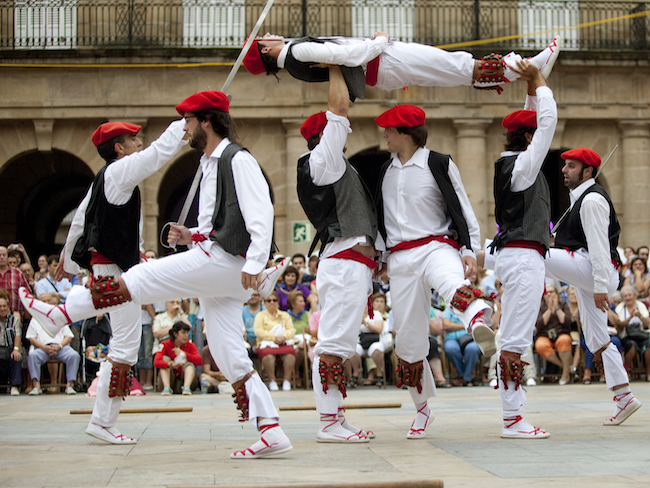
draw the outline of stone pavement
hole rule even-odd
[[[92,408],[93,399],[82,396],[48,395],[37,397],[0,395],[0,487],[101,487],[258,486],[323,485],[327,483],[390,482],[413,480],[442,479],[445,487],[605,487],[650,486],[650,382],[633,382],[633,390],[645,406],[620,427],[604,427],[601,422],[613,412],[612,394],[601,384],[529,387],[525,418],[553,434],[546,440],[500,440],[500,404],[498,392],[486,386],[444,389],[430,402],[436,417],[425,440],[407,440],[405,436],[416,411],[406,390],[362,388],[351,391],[346,402],[357,404],[402,402],[402,408],[347,410],[352,424],[375,431],[378,436],[368,444],[346,446],[315,443],[318,420],[315,411],[281,411],[281,425],[293,442],[294,450],[280,457],[258,460],[230,460],[231,451],[244,448],[259,438],[253,426],[236,422],[236,411],[230,396],[219,394],[164,397],[157,393],[127,399],[125,408],[193,406],[192,413],[122,414],[118,426],[122,432],[140,440],[135,446],[110,446],[83,433],[90,415],[70,415],[70,409]],[[313,405],[313,393],[303,390],[272,393],[277,406]]]

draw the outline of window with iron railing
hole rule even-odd
[[[530,0],[520,1],[518,7],[519,33],[523,35],[521,42],[522,48],[534,50],[544,49],[552,37],[559,33],[562,38],[562,50],[579,50],[579,29],[564,29],[568,27],[580,24],[579,2],[574,0],[548,0],[542,1]]]
[[[352,26],[352,36],[357,37],[371,37],[378,31],[388,32],[392,39],[408,42],[414,41],[414,0],[352,0],[351,12]]]
[[[71,49],[75,47],[76,41],[76,0],[14,0],[14,44],[16,49]]]
[[[183,0],[183,46],[199,48],[204,47],[240,47],[245,41],[245,0]]]

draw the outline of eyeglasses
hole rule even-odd
[[[266,299],[265,302],[278,302],[278,299]]]

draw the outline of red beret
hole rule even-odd
[[[416,127],[424,125],[425,121],[425,112],[420,108],[413,105],[398,105],[388,110],[375,119],[376,124],[383,128],[394,127]]]
[[[308,141],[314,136],[318,134],[323,131],[327,123],[326,114],[325,112],[319,112],[307,118],[300,128],[300,131],[303,137]]]
[[[243,61],[244,66],[251,74],[255,75],[265,73],[266,69],[262,61],[259,50],[257,41],[253,41],[253,42]]]
[[[503,119],[502,126],[507,129],[508,132],[514,132],[517,128],[526,127],[537,128],[536,111],[528,110],[519,110],[508,115]]]
[[[573,149],[565,152],[561,154],[562,159],[566,160],[571,159],[580,161],[587,165],[595,167],[597,170],[601,164],[601,159],[599,155],[594,151],[587,148],[581,147],[579,148]]]
[[[203,110],[214,109],[224,112],[229,112],[229,101],[226,95],[220,91],[205,91],[201,92],[198,92],[190,96],[175,107],[178,112],[181,116],[184,116],[185,112],[195,112]]]
[[[141,126],[124,122],[106,122],[108,123],[101,124],[93,133],[91,137],[92,142],[96,147],[113,138],[126,133],[136,134],[141,130]]]

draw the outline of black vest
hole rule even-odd
[[[293,42],[288,49],[284,65],[285,68],[293,77],[306,82],[324,82],[329,80],[329,68],[311,68],[314,62],[302,62],[297,60],[292,53],[292,47],[297,44],[305,42],[326,43],[323,40],[311,37],[303,37]],[[356,98],[364,99],[365,91],[366,78],[362,67],[354,67],[340,66],[344,78],[349,92],[350,99],[353,103]],[[328,42],[336,42],[334,40]]]
[[[459,244],[471,250],[472,246],[467,223],[463,214],[460,202],[449,176],[448,171],[450,156],[438,153],[430,150],[428,162],[429,167],[439,188],[441,191],[446,202],[447,210],[452,220],[451,229],[456,232]],[[376,203],[379,220],[379,230],[386,242],[387,235],[384,220],[382,186],[383,180],[389,167],[392,162],[392,157],[381,167],[377,191]]]
[[[368,236],[374,244],[378,229],[376,209],[370,192],[355,170],[344,156],[346,167],[346,171],[342,177],[332,185],[316,186],[311,179],[309,163],[310,153],[299,159],[297,169],[297,191],[300,202],[308,218],[317,230],[317,235],[310,250],[310,255],[318,240],[322,241],[321,253],[327,243],[331,242],[337,237],[347,238],[362,235]]]
[[[97,252],[119,266],[121,270],[125,271],[140,261],[140,227],[141,202],[139,188],[136,186],[129,201],[123,205],[113,205],[107,201],[104,192],[104,174],[108,164],[99,170],[92,185],[91,195],[85,215],[84,229],[83,233],[76,243],[72,253],[72,259],[83,268],[92,270],[90,249],[94,248]]]
[[[216,242],[227,252],[234,255],[241,255],[246,253],[251,241],[238,202],[232,169],[232,158],[238,152],[245,149],[231,142],[224,150],[217,163],[217,184],[215,208],[212,219],[213,229],[208,238]]]
[[[511,187],[511,178],[517,156],[513,155],[500,158],[495,163],[494,192],[496,221],[499,226],[499,232],[496,236],[491,247],[498,250],[510,241],[521,240],[538,242],[546,251],[550,244],[550,194],[547,182],[541,170],[532,186],[522,192],[512,192]]]
[[[587,242],[581,220],[580,215],[580,209],[586,195],[593,192],[600,194],[605,198],[610,208],[610,219],[608,231],[608,235],[610,244],[610,254],[613,261],[620,262],[620,257],[617,250],[618,242],[621,229],[611,200],[606,192],[600,185],[596,183],[590,187],[580,196],[562,222],[557,226],[557,230],[554,247],[565,248],[573,251],[581,248],[588,249]]]

